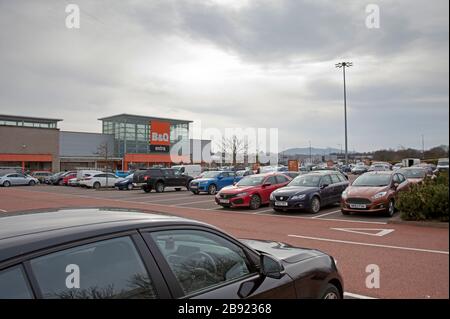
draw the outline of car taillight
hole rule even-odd
[[[91,180],[93,178],[91,177],[85,177],[84,180]]]
[[[150,177],[151,176],[144,176],[144,181],[147,181]]]

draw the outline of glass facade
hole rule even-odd
[[[115,149],[117,153],[116,156],[121,157],[128,153],[145,154],[151,154],[149,141],[151,129],[151,124],[152,118],[147,118],[135,116],[116,116],[118,117],[113,117],[102,119],[103,123],[102,129],[104,134],[113,134],[115,138]],[[173,144],[181,140],[189,140],[189,121],[168,120],[154,119],[160,121],[165,121],[170,122],[170,142]]]
[[[57,127],[57,122],[38,122],[34,121],[18,120],[17,121],[13,120],[4,120],[0,119],[0,125],[13,126],[27,127],[40,128],[45,128],[56,129]]]

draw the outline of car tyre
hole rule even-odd
[[[211,195],[215,195],[217,192],[217,186],[215,184],[211,184],[208,188],[208,194]]]
[[[255,194],[250,197],[250,209],[255,210],[261,207],[261,197],[259,195]]]
[[[325,289],[324,293],[322,294],[321,299],[341,299],[341,295],[337,287],[332,284],[328,284]]]
[[[310,203],[309,212],[313,214],[317,214],[320,210],[321,206],[320,205],[320,201],[319,197],[315,196],[311,199]]]
[[[5,181],[3,184],[4,187],[10,187],[11,185],[12,184],[8,181]]]
[[[62,179],[58,181],[58,185],[61,186],[65,185],[64,184],[64,182]]]
[[[102,185],[98,182],[96,182],[93,184],[93,188],[97,190],[99,190],[101,186]]]
[[[150,193],[151,192],[151,188],[149,187],[143,187],[144,192],[146,193]]]
[[[133,190],[133,183],[132,185],[131,183],[127,185],[127,189],[129,190]]]
[[[32,180],[29,182],[29,186],[33,186],[37,183],[33,180]]]
[[[389,202],[388,207],[386,211],[386,216],[389,217],[393,217],[395,213],[395,202],[392,198]]]
[[[158,182],[155,186],[155,191],[158,193],[160,193],[164,192],[164,184],[162,182]]]
[[[193,194],[198,195],[199,195],[199,191],[192,191]]]

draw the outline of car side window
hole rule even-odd
[[[401,184],[400,179],[398,174],[394,174],[392,181],[393,179],[393,183],[399,183],[400,185],[400,182]]]
[[[347,179],[345,178],[346,177],[340,174],[337,174],[339,175],[335,175],[338,177],[341,183],[342,182],[347,182]]]
[[[399,173],[397,174],[399,179],[400,183],[402,183],[407,179],[401,174]]]
[[[21,266],[16,266],[0,271],[0,299],[32,299],[33,295],[31,291],[23,270]]]
[[[273,185],[277,184],[277,180],[276,180],[275,176],[271,176],[267,178],[264,183],[266,184],[270,184]]]
[[[153,232],[151,235],[182,289],[185,295],[189,295],[198,291],[226,283],[248,275],[252,273],[252,267],[244,252],[240,247],[229,241],[217,235],[208,232],[196,230],[172,230],[168,231]]]
[[[322,177],[321,180],[320,185],[330,185],[332,184],[332,180],[330,176],[331,175],[326,175]]]
[[[341,181],[338,176],[339,175],[334,174],[332,176],[331,174],[331,179],[333,184],[340,183],[341,183]]]
[[[145,298],[152,299],[157,298],[157,293],[131,238],[127,236],[88,244],[60,251],[31,260],[31,267],[44,298],[53,299],[78,299],[131,298]],[[79,277],[79,282],[74,277],[70,277],[71,274]],[[74,285],[78,282],[79,286]]]
[[[277,184],[280,184],[285,183],[289,181],[288,178],[282,175],[278,175],[276,176]]]
[[[229,177],[229,173],[228,172],[224,172],[219,175],[222,176],[224,178],[225,178]]]

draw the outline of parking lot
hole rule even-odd
[[[448,267],[448,228],[422,227],[399,224],[390,224],[387,217],[362,215],[342,216],[338,206],[325,207],[316,216],[305,212],[285,213],[274,213],[270,207],[264,206],[257,210],[241,209],[225,209],[216,205],[212,195],[195,195],[185,190],[179,191],[168,189],[163,193],[146,193],[141,190],[121,191],[111,189],[100,190],[55,186],[39,185],[34,187],[22,187],[0,188],[0,213],[4,216],[20,211],[81,207],[101,207],[122,208],[176,215],[199,220],[212,224],[239,238],[267,239],[285,242],[298,246],[319,249],[332,255],[336,258],[345,280],[346,298],[448,298],[448,284],[449,280]],[[368,265],[377,265],[380,270],[380,289],[371,289],[366,286],[367,270]]]

